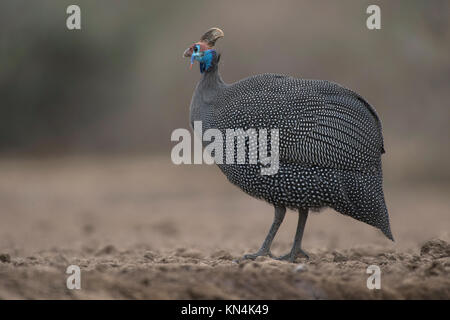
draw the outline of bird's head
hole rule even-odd
[[[217,28],[211,28],[201,37],[200,41],[195,43],[189,47],[185,50],[183,56],[190,58],[190,67],[192,68],[193,62],[198,61],[200,65],[200,72],[202,73],[209,70],[213,64],[214,60],[217,56],[216,52],[213,48],[217,39],[218,39],[224,36],[223,31]]]

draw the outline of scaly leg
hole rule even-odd
[[[248,254],[244,255],[243,259],[249,259],[253,260],[259,256],[273,256],[270,252],[270,248],[273,240],[285,216],[286,211],[286,207],[275,207],[274,219],[271,227],[260,249],[256,253],[252,254]]]
[[[309,257],[301,248],[302,239],[303,235],[304,229],[308,215],[308,209],[299,209],[299,216],[297,228],[295,236],[294,243],[292,247],[291,252],[283,256],[277,258],[277,260],[286,260],[290,262],[294,262],[298,255],[301,254],[305,256],[305,257],[309,259]]]

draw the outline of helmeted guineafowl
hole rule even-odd
[[[286,208],[298,210],[299,218],[293,246],[290,253],[279,258],[294,261],[299,254],[307,255],[301,248],[301,241],[309,210],[318,210],[325,207],[330,207],[341,213],[380,229],[389,239],[393,240],[382,187],[382,175],[381,156],[384,152],[381,122],[374,108],[358,94],[337,84],[328,81],[300,79],[276,74],[265,74],[253,76],[231,84],[224,83],[218,71],[220,55],[213,48],[217,39],[224,36],[219,28],[212,28],[184,52],[184,57],[191,57],[191,66],[196,59],[200,64],[201,78],[195,90],[190,107],[190,122],[202,121],[202,131],[213,128],[225,133],[226,129],[279,129],[279,168],[275,174],[261,175],[262,162],[239,164],[225,162],[217,165],[229,180],[251,196],[265,200],[275,206],[275,217],[269,232],[258,253],[243,256],[248,259],[262,255],[271,255],[270,247],[274,237],[285,216]],[[246,140],[245,144],[247,152],[258,148],[254,141]],[[274,143],[272,137],[268,145]]]

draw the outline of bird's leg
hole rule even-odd
[[[260,249],[256,253],[252,254],[248,254],[244,255],[243,259],[254,259],[260,256],[272,256],[270,252],[270,248],[273,240],[285,216],[286,211],[285,207],[275,207],[274,220],[268,233]]]
[[[294,262],[298,255],[301,254],[305,256],[305,257],[309,259],[309,256],[301,249],[301,245],[304,229],[308,215],[308,209],[299,209],[299,216],[298,223],[293,245],[290,253],[287,254],[276,259],[279,260],[286,260],[290,262]]]

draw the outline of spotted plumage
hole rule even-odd
[[[386,208],[382,186],[382,175],[381,156],[384,151],[381,122],[374,108],[358,94],[337,84],[328,81],[299,79],[275,74],[263,74],[247,78],[232,84],[225,84],[218,73],[219,55],[213,50],[214,54],[210,67],[206,70],[195,91],[191,104],[191,122],[202,121],[204,131],[213,127],[225,133],[226,129],[234,128],[251,129],[279,129],[279,171],[273,175],[261,175],[260,171],[262,164],[219,164],[220,169],[231,182],[253,197],[262,199],[272,204],[276,208],[286,208],[297,209],[306,214],[309,209],[316,210],[326,207],[330,207],[341,213],[380,229],[389,239],[393,239],[390,229],[388,213]],[[247,139],[246,144],[247,151],[254,150],[259,146]],[[259,252],[267,253],[269,249],[263,246]],[[301,252],[300,248],[294,253],[295,243],[291,254]],[[268,236],[269,248],[273,237]]]

